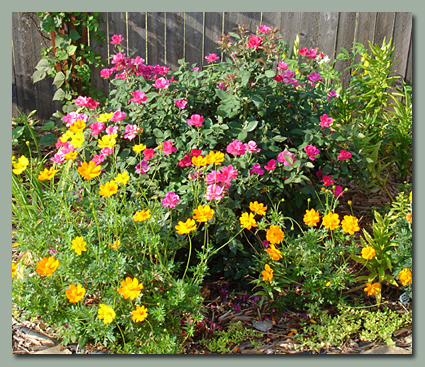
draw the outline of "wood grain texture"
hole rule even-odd
[[[202,67],[203,59],[205,53],[203,49],[204,31],[204,14],[201,12],[186,12],[185,15],[185,37],[184,41],[185,53],[185,60],[190,60],[190,65],[196,63],[198,67]],[[214,50],[210,51],[214,53]]]
[[[375,29],[375,33],[373,43],[381,46],[385,37],[387,43],[393,37],[393,33],[395,17],[395,13],[391,12],[378,12],[377,15]]]
[[[280,27],[282,31],[281,33],[284,41],[289,42],[291,52],[294,45],[294,41],[296,37],[299,32],[300,18],[301,13],[297,12],[285,12],[281,14],[281,25]]]
[[[110,44],[111,37],[116,34],[118,35],[122,35],[125,39],[122,44],[125,50],[124,52],[128,55],[128,40],[127,33],[126,12],[107,12],[108,32],[108,39],[109,55],[114,55],[114,45]]]
[[[406,12],[401,13],[396,13],[395,18],[393,41],[394,49],[394,55],[395,53],[394,61],[397,62],[394,67],[395,70],[394,75],[398,75],[403,77],[406,73],[409,52],[410,44],[410,39],[412,32],[412,13]]]
[[[320,13],[318,12],[303,12],[300,18],[299,35],[300,43],[299,45],[300,49],[304,47],[311,48],[316,48],[318,44],[319,29],[319,25]]]
[[[281,13],[279,12],[263,12],[262,15],[262,24],[273,28],[278,28],[280,31],[281,27]]]
[[[139,56],[146,60],[146,12],[127,12],[128,31],[128,35],[129,53],[135,55],[132,57]]]
[[[224,19],[223,17],[223,13],[219,12],[205,12],[204,37],[204,51],[202,61],[204,64],[204,56],[209,54],[214,53],[221,57],[221,50],[217,48],[217,41],[223,33],[223,23]]]
[[[376,21],[377,13],[375,12],[359,12],[357,16],[357,28],[355,36],[355,42],[363,44],[367,49],[370,54],[370,48],[368,42],[369,41],[373,42],[374,38]],[[356,55],[355,60],[356,64],[360,62],[362,55]]]
[[[147,63],[151,65],[159,65],[163,66],[165,63],[165,12],[151,12],[147,14],[147,29],[148,33],[147,40],[148,38],[147,53]]]
[[[173,70],[177,70],[178,66],[178,60],[183,59],[184,55],[184,49],[185,45],[184,38],[184,18],[185,20],[184,13],[180,12],[173,13],[166,13],[166,47],[165,64]]]
[[[355,31],[356,17],[356,13],[352,12],[341,12],[339,18],[338,29],[336,49],[338,55],[342,47],[350,51],[353,45]],[[335,69],[338,71],[342,71],[350,65],[350,61],[344,60],[337,60],[335,64]],[[348,86],[351,71],[348,70],[343,72],[341,76],[341,82],[344,88]]]
[[[319,51],[323,52],[326,55],[330,58],[334,58],[336,51],[336,42],[338,23],[338,12],[324,12],[320,13],[319,26],[317,46],[319,47]]]

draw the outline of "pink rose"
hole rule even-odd
[[[181,167],[186,167],[190,166],[192,161],[191,162],[191,157],[187,154],[185,154],[183,159],[178,162],[178,165]]]
[[[165,141],[163,144],[163,146],[162,150],[165,155],[171,154],[171,153],[176,151],[178,149],[175,147],[173,147],[173,142],[169,141]]]
[[[290,156],[294,162],[296,161],[295,156],[290,152],[286,150],[282,151],[284,152],[279,153],[278,158],[277,156],[277,161],[284,164],[285,166],[288,165],[292,165],[292,163],[289,163],[286,159],[285,155]]]
[[[120,44],[124,39],[120,33],[120,35],[116,35],[116,34],[111,37],[111,41],[110,44]]]
[[[139,103],[143,102],[147,100],[147,97],[146,97],[144,92],[143,91],[135,90],[137,91],[133,91],[132,94],[133,98],[129,100],[135,103]]]
[[[124,134],[125,132],[125,134],[123,138],[126,139],[131,140],[135,138],[139,130],[138,126],[136,125],[126,125],[125,128]]]
[[[157,79],[156,79],[154,84],[152,85],[156,88],[160,89],[164,89],[164,90],[168,88],[170,84],[170,82],[166,79],[162,77],[161,77]]]
[[[337,158],[342,161],[348,159],[352,157],[352,154],[350,152],[343,150],[342,151],[341,149],[340,154]]]
[[[99,133],[105,129],[105,124],[102,122],[95,122],[91,124],[90,125],[89,127],[92,131],[92,136],[95,136],[101,134]]]
[[[187,101],[186,99],[182,99],[180,100],[175,100],[174,103],[177,107],[181,109],[185,109],[187,105]]]
[[[320,153],[319,149],[312,145],[307,145],[304,149],[307,154],[308,155],[310,160],[314,161],[316,158],[317,157],[314,157]]]
[[[205,196],[208,201],[215,200],[220,200],[222,197],[223,199],[223,191],[224,191],[223,187],[221,187],[215,184],[214,184],[207,186],[207,188]]]
[[[121,110],[118,110],[114,112],[112,118],[111,117],[110,121],[120,121],[126,118],[126,114],[125,113],[120,111]]]
[[[229,154],[240,155],[244,155],[245,153],[246,148],[244,144],[237,140],[235,140],[227,146],[227,149],[226,149]]]
[[[266,170],[271,171],[275,169],[276,167],[276,161],[273,159],[271,159],[264,167]]]
[[[137,165],[136,166],[136,172],[140,174],[146,174],[150,169],[147,162],[144,160],[143,160]]]
[[[152,158],[156,154],[154,150],[155,149],[150,148],[143,150],[144,160],[147,161]]]
[[[165,196],[165,198],[161,200],[163,207],[167,207],[172,208],[177,206],[175,205],[179,202],[180,198],[179,195],[175,194],[175,192],[168,192]]]
[[[264,170],[262,170],[260,164],[256,163],[257,164],[254,164],[252,168],[249,172],[250,172],[250,175],[253,175],[255,173],[261,176],[262,175],[264,174]]]
[[[204,119],[204,117],[198,114],[193,114],[189,120],[187,120],[187,123],[190,125],[200,127],[202,126],[202,123]]]
[[[217,54],[212,53],[206,56],[205,55],[205,59],[209,62],[207,63],[211,63],[220,58],[216,55]]]
[[[320,125],[325,128],[331,127],[330,126],[330,125],[333,121],[333,119],[325,114],[321,116],[320,117]]]
[[[336,185],[334,189],[332,191],[335,197],[336,198],[337,198],[343,195],[343,190],[341,186],[337,185]]]
[[[258,148],[257,149],[257,145],[255,141],[250,141],[246,144],[245,145],[249,152],[253,153],[255,152],[259,152],[262,150]]]
[[[247,47],[250,48],[258,49],[262,42],[261,38],[257,36],[250,36],[249,38]]]
[[[260,25],[258,28],[258,30],[262,33],[268,33],[271,29],[272,28],[265,25]]]

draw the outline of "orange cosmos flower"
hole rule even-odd
[[[262,271],[263,280],[271,282],[271,281],[273,277],[273,271],[268,264],[265,264],[265,270]]]
[[[68,300],[72,303],[76,303],[78,302],[84,297],[86,290],[79,284],[76,286],[72,284],[71,284],[69,288],[69,289],[66,290],[66,295]]]
[[[77,169],[80,174],[87,180],[89,180],[100,175],[100,171],[101,169],[100,165],[96,166],[96,163],[93,161],[88,162],[90,163],[85,162],[84,161],[78,169]]]
[[[267,241],[269,241],[270,244],[278,244],[282,241],[284,236],[284,232],[276,225],[271,225],[269,229],[268,229],[266,233],[266,237]]]
[[[143,210],[136,212],[134,216],[133,217],[134,222],[139,222],[144,221],[150,218],[151,216],[149,208],[148,210],[141,209]]]
[[[353,235],[355,232],[360,231],[360,227],[358,225],[358,219],[353,216],[351,216],[345,215],[343,220],[341,223],[341,224],[343,231],[349,234]]]
[[[140,322],[144,321],[147,317],[148,315],[147,310],[143,304],[140,308],[140,306],[136,306],[136,309],[131,312],[133,316],[132,315],[132,320],[134,320],[136,322]]]
[[[369,246],[363,248],[361,254],[362,252],[362,258],[366,259],[367,260],[371,260],[376,254],[375,249],[373,247]]]
[[[257,224],[254,218],[254,214],[245,212],[246,213],[242,213],[241,217],[239,218],[241,226],[246,229],[250,230],[253,227],[257,227]]]
[[[181,235],[190,233],[192,231],[196,230],[196,225],[195,220],[194,220],[190,218],[185,222],[179,221],[177,225],[175,227],[177,231],[177,233]]]
[[[42,276],[46,276],[48,277],[52,276],[54,272],[55,272],[59,265],[59,260],[56,259],[52,256],[48,258],[44,258],[37,263],[37,266],[36,273]]]
[[[116,194],[118,190],[118,185],[113,181],[109,181],[104,184],[100,186],[99,194],[104,197],[108,197],[112,196]]]
[[[280,260],[282,257],[281,252],[277,249],[276,248],[272,243],[267,249],[266,251],[269,255],[271,259],[271,260],[276,261]]]
[[[193,209],[194,214],[193,219],[199,222],[206,222],[211,219],[212,219],[214,212],[214,210],[208,205],[204,205],[206,206],[199,205],[197,209]]]
[[[207,164],[215,163],[213,164],[217,165],[221,164],[224,160],[224,153],[223,153],[219,151],[215,152],[212,151],[208,153],[207,157],[206,155]]]
[[[330,212],[331,213],[329,213],[323,217],[322,223],[325,228],[328,229],[333,230],[337,228],[338,228],[340,222],[338,214]]]
[[[400,272],[398,276],[400,280],[402,285],[405,286],[412,283],[412,274],[410,270],[411,269],[405,268]]]
[[[192,162],[195,166],[200,167],[206,166],[207,164],[207,158],[202,156],[203,155],[198,155],[200,156],[192,157]]]
[[[253,212],[261,216],[266,214],[267,207],[262,204],[263,203],[259,203],[256,201],[254,202],[250,202],[249,209]]]
[[[128,298],[132,300],[139,296],[143,288],[143,284],[139,283],[137,279],[137,278],[132,279],[128,277],[123,281],[121,283],[121,288],[117,291],[126,299]]]
[[[43,180],[48,180],[52,179],[57,171],[58,170],[53,170],[53,167],[49,168],[51,169],[45,169],[39,173],[38,178],[38,179],[42,181]]]
[[[379,294],[380,292],[380,283],[373,283],[375,284],[366,283],[366,288],[364,288],[364,291],[370,296],[375,294]]]
[[[313,208],[314,209],[306,210],[306,214],[305,214],[303,219],[304,223],[308,226],[317,226],[320,220],[320,216],[318,212]]]

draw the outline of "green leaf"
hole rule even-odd
[[[36,69],[42,71],[48,72],[49,71],[51,67],[49,61],[46,59],[44,58],[39,61],[40,62],[36,65]]]
[[[280,135],[277,135],[272,138],[272,139],[277,142],[282,142],[288,139],[286,138],[288,137],[284,137]]]
[[[216,89],[216,94],[222,101],[226,101],[230,99],[234,99],[234,97],[233,96],[228,94],[224,91],[220,89]]]
[[[399,286],[395,279],[391,276],[388,274],[386,274],[384,278],[385,282],[386,281],[392,285],[396,287],[398,287]]]
[[[41,145],[43,145],[48,146],[56,143],[57,139],[56,135],[51,133],[44,135],[39,141]]]
[[[160,129],[156,128],[153,130],[153,134],[158,138],[159,138],[163,137],[163,133]]]
[[[18,139],[23,134],[25,127],[26,126],[18,126],[12,130],[12,140]]]
[[[53,82],[52,84],[59,88],[61,87],[65,80],[65,74],[61,71],[59,72],[58,72],[54,78]]]
[[[241,70],[239,74],[240,76],[242,81],[242,85],[245,86],[246,86],[248,82],[251,75],[252,74],[248,71],[244,70],[242,72]]]
[[[252,98],[252,100],[254,104],[257,108],[258,109],[262,106],[264,102],[264,98],[260,95],[254,95]]]
[[[53,100],[57,100],[60,101],[64,99],[66,95],[64,91],[62,89],[58,89],[55,93],[53,97]]]
[[[48,121],[44,124],[41,127],[42,130],[46,131],[51,129],[54,128],[55,124],[54,122],[49,120],[50,121]]]
[[[274,71],[272,70],[267,70],[265,73],[266,77],[271,78],[272,78],[276,75]]]
[[[354,260],[359,263],[364,264],[367,260],[359,256],[355,255],[350,255],[350,257]]]
[[[73,45],[71,45],[67,47],[66,50],[69,56],[70,56],[74,55],[77,49],[77,46]]]
[[[242,141],[244,141],[245,140],[247,136],[247,132],[245,131],[241,131],[238,135],[237,140]]]
[[[248,122],[247,126],[243,129],[244,131],[249,132],[253,131],[258,125],[258,121],[255,120],[253,121]]]
[[[42,80],[46,77],[46,73],[45,71],[37,70],[33,73],[33,83],[35,83],[41,80]]]
[[[69,38],[70,37],[72,41],[75,41],[81,38],[80,34],[74,29],[72,29],[69,34]]]
[[[114,79],[110,81],[111,83],[112,84],[116,86],[120,86],[124,84],[125,82],[124,80],[117,78],[118,79]]]

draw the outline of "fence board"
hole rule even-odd
[[[316,48],[318,44],[319,25],[320,13],[318,12],[305,12],[301,14],[300,20],[299,35],[300,43],[299,45],[300,49],[304,47],[311,48]]]
[[[103,12],[98,14],[101,16],[103,21],[99,26],[99,31],[104,31],[104,38],[105,42],[99,42],[90,37],[90,44],[94,52],[100,56],[102,61],[106,64],[106,67],[109,67],[108,52],[108,46],[110,39],[108,35],[107,26],[107,13]],[[108,95],[109,91],[109,83],[107,79],[101,78],[100,73],[103,67],[94,67],[92,64],[91,69],[92,72],[91,77],[91,83],[97,90],[101,92],[106,96]]]
[[[296,37],[299,32],[299,21],[301,13],[297,12],[286,12],[281,14],[281,24],[280,29],[282,30],[281,35],[282,33],[283,40],[289,42],[291,52],[294,45],[294,41]]]
[[[108,39],[109,55],[113,55],[114,51],[114,45],[110,44],[111,37],[116,34],[121,34],[125,39],[122,45],[125,49],[124,53],[125,52],[128,56],[128,43],[126,17],[126,12],[107,12],[108,30]]]
[[[395,19],[394,32],[393,42],[394,48],[395,58],[398,62],[394,67],[396,71],[394,74],[401,76],[404,76],[406,72],[408,56],[409,53],[410,39],[412,28],[412,13],[404,12],[402,13],[396,13]]]
[[[281,29],[281,13],[279,12],[263,12],[262,15],[262,24],[270,27],[275,28]]]
[[[204,29],[204,51],[202,57],[202,62],[204,62],[204,56],[209,54],[214,53],[221,57],[221,50],[216,47],[218,46],[217,41],[223,33],[223,13],[219,12],[205,12]]]
[[[156,65],[158,64],[162,66],[165,64],[165,27],[164,29],[165,13],[163,12],[153,12],[147,14],[147,29],[148,33],[147,58],[147,63],[152,65]]]
[[[113,46],[109,44],[111,36],[115,34],[122,34],[125,39],[124,52],[142,57],[149,64],[167,65],[175,69],[177,65],[177,60],[184,57],[190,64],[196,63],[200,66],[205,63],[205,55],[212,53],[221,54],[216,42],[221,35],[231,32],[238,23],[247,25],[252,32],[256,31],[258,25],[263,24],[280,29],[283,40],[290,42],[291,50],[296,34],[300,34],[300,47],[317,47],[331,58],[340,52],[341,46],[350,51],[353,41],[367,45],[368,40],[375,44],[381,44],[384,37],[388,40],[393,36],[396,55],[394,60],[400,62],[396,65],[397,73],[407,80],[412,80],[412,13],[384,13],[362,12],[357,13],[313,12],[245,12],[195,12],[181,13],[107,12],[101,14],[103,21],[99,28],[105,32],[107,43],[101,44],[90,38],[90,45],[96,54],[100,54],[105,62],[113,52]],[[12,33],[13,60],[12,105],[13,116],[17,116],[17,108],[26,113],[34,109],[38,109],[38,118],[48,118],[55,109],[55,104],[61,107],[58,102],[53,103],[52,99],[55,89],[50,78],[34,85],[31,77],[40,58],[41,36],[37,34],[36,27],[31,28],[29,15],[38,20],[36,13],[12,13],[13,22]],[[100,67],[92,72],[92,84],[104,91],[109,89],[108,82],[100,78]],[[344,87],[348,84],[350,72],[346,71],[341,80]],[[337,60],[336,69],[341,71],[349,64]],[[44,46],[51,46],[49,42]]]
[[[319,26],[318,37],[318,41],[317,45],[320,51],[322,52],[330,58],[335,57],[337,29],[338,23],[338,12],[326,12],[320,13]]]
[[[184,55],[186,60],[190,60],[190,65],[196,63],[198,67],[202,66],[204,54],[203,45],[204,28],[203,24],[204,14],[201,12],[189,12],[185,14],[185,38],[184,43],[185,51]]]
[[[12,12],[12,21],[14,25],[12,31],[14,54],[15,76],[16,98],[15,104],[17,109],[26,114],[30,112],[36,108],[35,99],[35,87],[32,80],[32,75],[35,69],[33,58],[30,22],[22,12]]]
[[[393,36],[393,32],[395,16],[395,13],[391,12],[381,12],[377,14],[375,30],[375,34],[373,42],[375,44],[381,45],[385,36],[386,39],[386,44]]]
[[[356,13],[352,12],[343,12],[345,13],[340,13],[338,26],[337,43],[336,49],[338,54],[342,46],[343,47],[348,50],[352,49],[354,38],[355,27],[356,21]],[[337,60],[334,68],[338,71],[342,71],[351,64],[346,60]],[[350,70],[346,70],[341,76],[341,82],[344,87],[348,86],[350,75]]]
[[[133,57],[138,56],[146,60],[146,12],[129,12],[127,17],[128,29],[128,35],[129,53],[135,53]]]
[[[178,66],[178,60],[183,59],[184,55],[184,26],[184,13],[180,12],[175,12],[173,13],[166,13],[166,47],[165,64],[173,70],[177,70]]]

